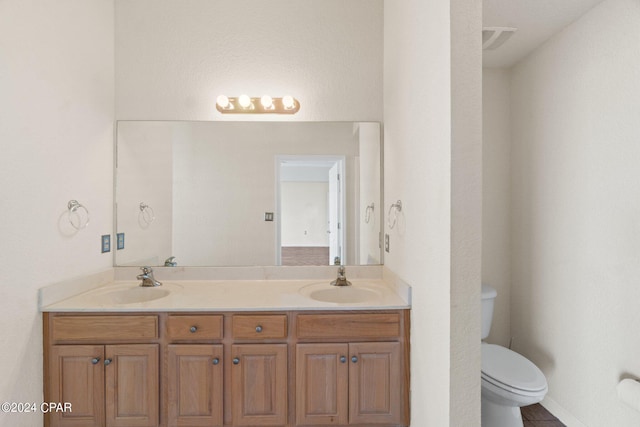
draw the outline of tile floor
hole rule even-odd
[[[521,411],[524,423],[524,427],[564,427],[566,426],[562,423],[541,405],[539,404],[524,407],[522,407]]]

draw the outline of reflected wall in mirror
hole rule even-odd
[[[115,264],[120,266],[163,265],[172,256],[177,266],[244,266],[349,264],[354,265],[381,264],[382,256],[379,240],[381,229],[381,138],[379,122],[198,122],[170,121],[119,121],[117,125],[116,204],[116,233],[125,233],[125,247],[115,252]]]

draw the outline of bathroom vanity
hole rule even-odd
[[[141,302],[140,289],[133,283],[113,284],[43,308],[44,338],[45,402],[72,402],[73,412],[46,414],[45,426],[283,426],[409,426],[409,305],[380,283],[353,286],[354,297],[320,284],[306,285],[297,281],[284,281],[274,286],[264,283],[203,283],[171,285],[160,297]],[[332,295],[317,294],[326,299],[358,299],[361,292],[373,292],[379,299],[356,302],[328,302],[311,299],[308,292],[327,291]],[[218,298],[208,298],[211,291]]]

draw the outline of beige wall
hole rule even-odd
[[[382,0],[284,0],[265,2],[246,0],[191,0],[187,2],[174,0],[116,0],[116,117],[121,119],[218,120],[305,120],[382,121],[382,49],[383,31]],[[237,96],[244,93],[254,97],[268,94],[275,96],[292,95],[301,102],[300,111],[293,117],[264,116],[256,117],[222,115],[215,110],[215,99],[219,94]]]
[[[480,307],[481,129],[481,51],[478,38],[481,22],[480,3],[451,1],[426,2],[417,1],[385,1],[385,66],[384,71],[385,211],[399,198],[404,206],[394,229],[384,228],[390,237],[390,252],[385,254],[385,267],[412,285],[412,426],[463,426],[479,425],[480,419]]]
[[[640,377],[640,342],[637,337],[640,265],[640,167],[640,102],[640,3],[636,0],[606,0],[546,43],[514,68],[511,82],[512,144],[512,291],[511,326],[515,349],[534,361],[544,372],[549,382],[548,404],[570,426],[640,426],[640,414],[624,406],[616,397],[616,385],[623,376]]]
[[[100,253],[100,236],[112,231],[112,168],[114,108],[113,21],[113,2],[109,0],[84,1],[80,0],[40,1],[6,0],[0,3],[0,181],[3,187],[0,202],[0,257],[3,266],[0,275],[0,349],[0,395],[4,402],[42,402],[42,321],[38,309],[37,290],[49,284],[109,268],[112,264],[112,253]],[[90,210],[90,223],[86,229],[74,233],[65,216],[69,199],[76,199]],[[36,427],[42,425],[41,413],[25,414],[0,413],[0,426]]]
[[[510,193],[511,189],[510,146],[511,140],[510,129],[510,71],[506,69],[498,69],[484,68],[483,73],[483,201],[482,282],[496,288],[498,295],[495,302],[491,334],[486,341],[508,347],[511,334],[510,330],[511,250],[510,246],[511,228]]]

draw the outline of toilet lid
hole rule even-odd
[[[530,361],[523,356],[502,346],[482,343],[482,377],[487,380],[499,386],[501,384],[514,389],[529,392],[535,392],[543,390],[547,387],[546,378],[540,369]]]

